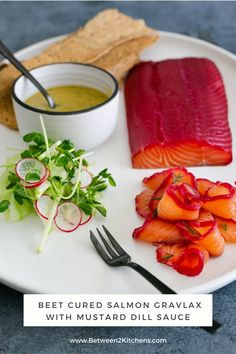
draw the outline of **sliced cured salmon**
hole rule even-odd
[[[202,253],[204,257],[204,263],[206,263],[209,259],[209,252],[203,247],[199,245],[195,244],[190,244],[188,247],[189,249],[194,248],[199,249]]]
[[[231,219],[235,218],[236,214],[235,208],[236,196],[235,188],[228,183],[215,182],[206,192],[202,198],[203,202],[203,208],[209,211],[213,214],[226,219]]]
[[[194,176],[192,173],[188,172],[186,168],[182,167],[178,167],[174,168],[170,168],[163,171],[154,173],[154,174],[149,177],[145,177],[142,182],[149,188],[153,190],[156,190],[163,184],[164,180],[165,182],[168,176],[169,178],[169,184],[173,184],[178,185],[182,183],[187,183],[191,185],[192,187],[196,187],[196,181]]]
[[[177,225],[183,237],[187,240],[197,245],[201,246],[207,250],[211,256],[219,256],[223,253],[224,249],[224,239],[221,235],[216,223],[210,212],[205,211],[201,211],[199,219],[196,221],[189,221],[191,222],[183,221],[178,223]]]
[[[156,251],[157,261],[168,265],[173,267],[176,271],[187,276],[195,276],[200,274],[203,269],[205,262],[208,260],[209,256],[208,252],[203,248],[196,245],[181,243],[182,244],[166,245],[164,244],[159,246]]]
[[[152,175],[148,177],[145,177],[143,180],[144,185],[154,191],[158,189],[169,175],[170,175],[170,169],[167,169],[160,172],[157,172]]]
[[[213,186],[214,183],[211,181],[207,179],[203,178],[198,178],[197,180],[196,178],[197,187],[199,194],[203,196],[207,192],[209,188]]]
[[[167,176],[167,177],[161,185],[153,194],[149,204],[149,208],[155,216],[155,214],[156,212],[159,204],[168,186],[172,184],[171,181],[171,176]]]
[[[158,218],[153,219],[149,218],[151,219],[147,219],[141,227],[135,229],[133,233],[133,238],[144,241],[154,243],[158,242],[162,242],[173,243],[182,242],[184,239],[181,235],[175,223],[169,223]]]
[[[145,190],[138,194],[135,199],[136,209],[136,210],[139,215],[146,218],[147,217],[151,214],[151,211],[149,207],[150,202],[153,195],[153,191],[149,190]]]
[[[204,267],[204,256],[202,252],[199,248],[193,247],[189,248],[187,248],[181,253],[180,257],[175,263],[173,267],[178,273],[188,276],[194,276],[199,275],[202,271]]]
[[[222,236],[226,242],[235,243],[236,241],[236,221],[232,220],[229,220],[217,217],[214,217],[215,220],[217,224],[219,230]]]
[[[180,168],[176,167],[178,168],[171,168],[166,170],[159,173],[156,173],[148,178],[143,179],[143,183],[146,184],[150,189],[150,185],[152,190],[155,185],[157,189],[155,191],[152,197],[149,206],[152,212],[156,210],[161,199],[164,193],[168,186],[172,184],[177,185],[181,185],[182,183],[186,183],[195,188],[196,188],[196,182],[195,178],[192,173],[188,172],[185,168],[181,167]],[[160,183],[162,184],[156,183],[161,181],[161,180],[164,175],[166,175],[165,179]]]
[[[199,211],[201,207],[200,197],[196,189],[185,183],[180,184],[182,185],[170,185],[166,190],[158,205],[157,212],[159,217],[165,220],[175,221],[180,220],[197,220],[199,216]]]
[[[167,245],[163,243],[163,244],[158,245],[156,252],[157,261],[161,263],[162,263],[166,264],[170,266],[174,266],[175,262],[180,258],[182,251],[188,247],[188,243],[184,242],[186,243],[173,244]]]
[[[156,168],[172,166],[224,165],[230,163],[232,159],[232,141],[227,114],[227,101],[223,81],[220,73],[215,64],[210,60],[202,58],[186,58],[182,59],[174,59],[157,62],[141,62],[130,71],[125,84],[125,97],[130,148],[132,157],[132,167],[137,168]]]
[[[170,266],[181,274],[189,276],[199,275],[210,256],[214,257],[219,256],[224,252],[225,242],[232,242],[236,243],[236,188],[228,183],[219,182],[214,182],[205,178],[197,178],[183,167],[176,167],[163,170],[143,179],[143,184],[148,188],[140,193],[136,198],[136,209],[139,214],[145,217],[145,221],[143,225],[134,230],[133,235],[134,239],[148,242],[157,247],[156,255],[158,262],[166,264]]]

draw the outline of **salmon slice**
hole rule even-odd
[[[149,177],[145,177],[143,180],[144,185],[154,191],[158,189],[162,184],[165,180],[168,175],[169,175],[169,170],[171,169],[166,169],[166,170],[159,172],[154,173],[154,174]]]
[[[160,244],[157,248],[156,253],[157,260],[158,262],[166,264],[170,266],[174,266],[175,262],[180,258],[182,252],[188,247],[188,243],[184,242],[186,243],[173,244],[167,245],[163,243],[164,244]]]
[[[150,202],[153,195],[153,191],[147,190],[145,190],[138,194],[135,199],[136,209],[136,210],[139,215],[146,218],[147,217],[151,214],[151,211],[149,207]]]
[[[236,221],[232,220],[229,220],[221,218],[215,216],[214,218],[217,224],[219,230],[222,236],[226,242],[235,243],[236,241]]]
[[[169,179],[169,176],[168,176],[158,189],[154,192],[151,199],[149,205],[149,209],[153,212],[151,213],[155,213],[157,210],[159,203],[163,196],[167,188],[171,183],[171,175]]]
[[[149,188],[153,190],[157,190],[162,185],[164,181],[166,181],[168,176],[169,183],[170,184],[174,184],[178,185],[182,183],[187,183],[191,185],[192,187],[196,187],[196,181],[194,176],[192,173],[188,172],[186,168],[182,167],[177,167],[175,168],[170,168],[160,172],[157,172],[150,176],[143,179],[143,183]]]
[[[213,214],[220,217],[227,219],[232,219],[236,217],[235,207],[236,195],[234,187],[227,183],[215,182],[207,191],[202,199],[203,201],[203,208],[209,211]]]
[[[213,186],[214,182],[211,181],[207,179],[203,178],[198,178],[197,180],[196,178],[197,188],[200,195],[204,195],[208,190],[209,188]]]
[[[209,252],[203,247],[199,245],[195,244],[194,245],[193,243],[188,246],[189,249],[194,248],[198,249],[202,252],[204,259],[204,263],[206,263],[209,259]]]
[[[190,248],[186,248],[182,253],[179,259],[175,262],[174,267],[175,270],[179,273],[188,276],[194,276],[199,275],[202,271],[204,267],[204,256],[202,252],[197,248],[196,247],[192,247]]]
[[[196,245],[181,243],[182,244],[166,245],[164,244],[159,246],[156,251],[157,261],[168,265],[173,267],[176,271],[187,276],[195,276],[200,274],[203,269],[205,262],[208,260],[209,256],[208,252],[203,248]]]
[[[147,219],[141,227],[135,229],[133,233],[133,238],[143,241],[154,243],[159,242],[175,243],[183,241],[184,238],[181,235],[175,223],[169,223],[158,218],[154,218],[156,219]]]
[[[158,261],[159,261],[168,265],[173,266],[174,264],[179,258],[183,250],[193,248],[199,249],[202,253],[204,257],[204,263],[206,263],[207,262],[209,258],[209,254],[206,249],[199,245],[194,244],[186,242],[181,242],[183,243],[173,244],[160,244],[157,248],[157,253]]]
[[[125,97],[130,148],[132,157],[132,167],[137,168],[155,168],[175,166],[225,165],[232,161],[232,140],[228,120],[227,101],[223,81],[220,73],[215,64],[210,60],[202,58],[186,58],[182,59],[173,59],[156,62],[141,62],[130,71],[125,84]]]
[[[186,183],[190,185],[191,186],[196,188],[196,183],[195,178],[192,173],[188,172],[185,168],[182,167],[180,168],[176,167],[178,168],[171,168],[164,171],[168,174],[164,180],[161,184],[156,190],[153,195],[150,202],[149,207],[151,211],[155,211],[157,209],[159,202],[168,186],[172,184],[177,185],[181,185],[182,183]],[[146,183],[150,182],[153,187],[154,185],[154,181],[155,181],[158,174],[157,172],[156,174],[152,175]]]
[[[208,210],[201,209],[199,215],[199,217],[197,221],[199,222],[206,221],[214,221],[214,217],[213,216]]]
[[[182,220],[194,220],[198,219],[199,215],[199,211],[201,207],[200,197],[196,189],[185,183],[179,185],[170,185],[166,190],[158,205],[157,212],[159,217],[165,220],[175,221]]]
[[[221,235],[216,223],[210,212],[202,211],[201,210],[199,219],[196,221],[192,221],[188,222],[184,221],[178,223],[177,225],[182,236],[193,243],[204,248],[208,251],[211,256],[219,256],[223,253],[224,249],[224,239]]]

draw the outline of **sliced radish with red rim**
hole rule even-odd
[[[75,203],[71,202],[65,202],[59,205],[57,214],[54,220],[55,223],[58,229],[64,232],[71,232],[75,230],[79,227],[82,217],[82,213],[80,209]]]
[[[48,170],[47,169],[43,163],[38,160],[34,158],[24,158],[19,161],[16,165],[16,173],[19,178],[24,181],[28,184],[35,184],[40,182],[45,179]],[[27,175],[31,173],[34,173],[39,176],[39,180],[31,179],[33,180],[28,179],[26,180]]]
[[[50,175],[49,171],[47,168],[47,172],[45,176],[42,180],[38,181],[35,183],[24,182],[23,184],[25,188],[33,188],[38,187],[44,183],[48,178]]]
[[[85,188],[91,184],[92,180],[92,175],[88,170],[83,168],[81,171],[80,182],[80,186],[81,188]]]
[[[80,188],[84,188],[88,187],[91,183],[92,181],[92,174],[87,169],[83,168],[81,169],[80,180]],[[78,170],[77,170],[73,179],[72,178],[72,183],[76,183],[76,182],[78,175]]]
[[[92,215],[86,215],[86,214],[82,212],[82,216],[80,224],[80,226],[87,224],[91,219],[92,217]]]
[[[35,201],[35,208],[38,214],[44,218],[44,219],[48,219],[52,208],[53,202],[49,195],[43,194],[39,199]],[[56,210],[56,214],[57,216],[57,212]]]

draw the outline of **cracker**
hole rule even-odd
[[[139,55],[139,54],[142,50],[156,41],[156,38],[148,36],[142,36],[142,37],[130,40],[120,45],[115,47],[107,53],[92,63],[93,64],[97,66],[101,67],[109,71],[110,67],[111,67],[117,63],[115,62],[120,62],[122,58],[124,58],[130,55],[131,54]]]
[[[122,85],[123,80],[127,74],[130,69],[136,64],[140,61],[139,56],[134,53],[132,53],[120,59],[120,61],[117,61],[113,66],[109,68],[109,72],[113,74],[115,76],[119,83],[120,88]]]
[[[126,42],[129,40],[140,37],[145,36],[157,37],[157,33],[152,29],[148,28],[143,20],[136,20],[120,12],[116,9],[108,9],[101,12],[89,21],[87,23],[83,28],[56,44],[45,50],[42,54],[48,60],[57,60],[64,61],[65,49],[66,47],[67,61],[79,61],[88,63],[93,62],[116,46]]]

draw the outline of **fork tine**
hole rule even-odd
[[[103,260],[107,263],[111,260],[111,259],[104,250],[95,236],[91,230],[90,232],[90,238],[95,248]]]
[[[97,231],[101,239],[107,250],[111,256],[112,257],[114,258],[118,256],[117,253],[115,253],[109,244],[103,236],[98,228],[97,227]]]
[[[103,224],[103,228],[108,238],[115,249],[120,255],[126,255],[127,253],[119,244],[115,239],[104,225]]]

